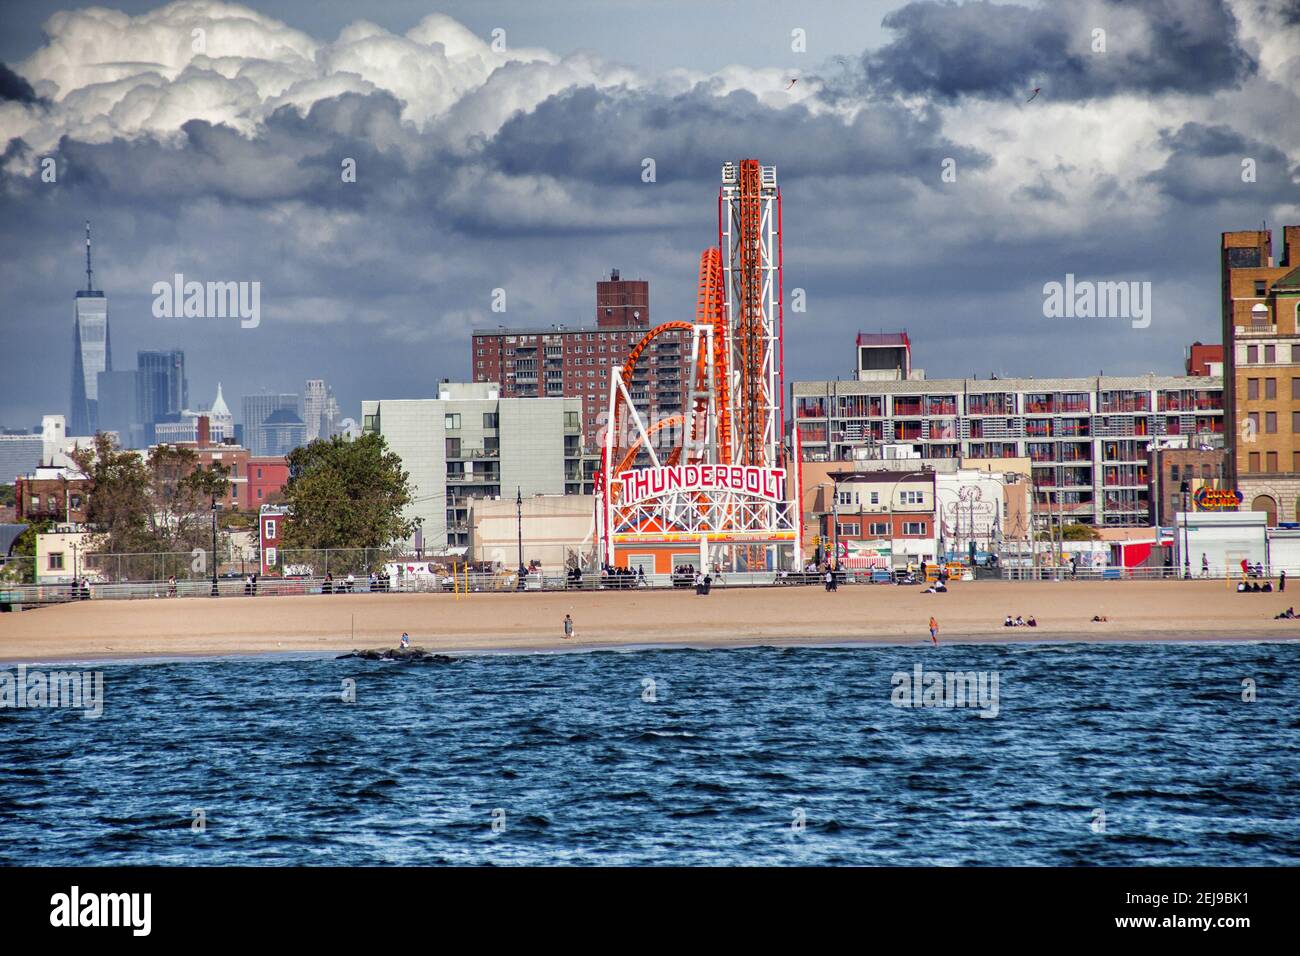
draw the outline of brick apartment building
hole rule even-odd
[[[46,520],[53,520],[60,523],[80,524],[85,522],[91,484],[90,479],[71,469],[61,467],[39,466],[29,475],[15,477],[15,521],[22,523],[33,523]]]
[[[472,382],[499,382],[501,398],[530,397],[560,397],[582,400],[581,422],[584,446],[597,449],[608,403],[611,368],[624,365],[629,353],[651,329],[648,281],[623,279],[615,269],[608,280],[597,281],[595,325],[571,328],[559,324],[548,329],[499,329],[473,332],[471,350]],[[640,357],[628,388],[634,404],[647,420],[685,413],[691,383],[688,365],[690,334],[682,329],[662,332]]]
[[[856,380],[791,382],[791,404],[805,462],[857,461],[878,458],[886,445],[911,446],[920,459],[1030,459],[1035,510],[1051,508],[1072,521],[1098,525],[1144,525],[1152,508],[1148,448],[1154,440],[1175,436],[1192,448],[1221,446],[1224,427],[1222,378],[1215,376],[1101,376],[1070,378],[925,379],[923,370],[912,367],[909,341],[900,334],[858,336]]]
[[[1273,255],[1270,231],[1223,232],[1220,248],[1225,406],[1228,481],[1242,494],[1242,509],[1268,513],[1268,524],[1300,520],[1300,315],[1300,225],[1283,228],[1283,248],[1280,263]]]

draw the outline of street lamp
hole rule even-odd
[[[525,572],[522,547],[522,503],[521,486],[517,486],[516,508],[517,518],[518,564],[518,589],[524,589],[525,585]]]
[[[1187,480],[1182,480],[1180,488],[1183,501],[1183,534],[1184,579],[1189,581],[1191,577],[1190,568],[1188,514],[1190,485]]]
[[[213,494],[211,504],[212,526],[212,564],[211,597],[219,597],[217,569],[217,523],[218,505],[215,494]]]

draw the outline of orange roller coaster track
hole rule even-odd
[[[700,259],[696,320],[696,324],[711,326],[713,330],[713,354],[709,358],[713,365],[715,387],[714,394],[716,405],[717,441],[721,463],[730,465],[733,427],[730,410],[729,367],[727,347],[725,304],[721,255],[718,248],[714,247],[702,251]],[[696,426],[697,438],[700,432],[702,415],[707,414],[707,396],[703,401],[697,400],[696,405],[697,422]]]

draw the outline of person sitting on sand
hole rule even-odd
[[[1028,627],[1036,627],[1037,623],[1036,618],[1031,614],[1026,623]]]
[[[401,636],[400,643],[400,647],[404,649],[409,648],[410,644],[409,634],[407,632],[403,632]]]
[[[1007,614],[1004,621],[1004,627],[1010,627],[1014,626],[1013,617],[1009,614]]]
[[[1014,625],[1018,627],[1025,626],[1025,622],[1022,616],[1017,615],[1015,619]]]
[[[1275,615],[1275,619],[1292,619],[1296,617],[1293,607],[1288,607],[1286,610]]]
[[[1247,584],[1243,581],[1238,583],[1235,590],[1239,593],[1242,593],[1248,590]]]
[[[1107,616],[1102,616],[1094,615],[1091,622],[1107,622]]]

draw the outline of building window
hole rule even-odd
[[[445,438],[445,453],[447,458],[457,458],[461,457],[461,438]]]
[[[1266,465],[1268,473],[1276,473],[1278,470],[1278,452],[1268,452],[1266,455]]]
[[[70,495],[70,507],[73,509],[81,509],[81,499],[80,495]]]
[[[1271,434],[1276,433],[1277,429],[1277,414],[1274,412],[1265,412],[1265,432]]]
[[[1247,383],[1247,398],[1251,400],[1258,399],[1259,397],[1259,379],[1255,378],[1250,378]]]
[[[1264,359],[1265,363],[1276,363],[1276,347],[1273,345],[1266,345],[1264,348]]]
[[[837,526],[837,534],[840,536],[846,536],[857,537],[860,533],[860,522],[840,522]]]
[[[1291,380],[1291,395],[1292,399],[1300,399],[1300,377],[1293,377]]]
[[[1274,399],[1277,397],[1276,380],[1275,378],[1269,378],[1264,380],[1265,390],[1265,399]]]
[[[565,429],[576,429],[580,427],[580,413],[576,411],[565,411]]]
[[[1300,411],[1292,411],[1292,429],[1293,433],[1300,434]]]
[[[869,524],[870,534],[874,536],[884,536],[888,535],[888,524],[884,522],[873,522]]]
[[[840,491],[838,494],[838,503],[845,506],[853,504],[853,492],[849,491]]]
[[[257,497],[260,501],[263,497],[263,489],[259,487],[257,490]]]
[[[900,499],[902,504],[909,505],[919,505],[923,503],[923,491],[910,491],[906,490],[901,492]]]
[[[904,535],[924,536],[927,534],[925,522],[905,522],[903,526],[903,531]]]
[[[1247,414],[1247,417],[1251,423],[1253,434],[1259,434],[1259,413],[1255,412]]]
[[[48,570],[57,571],[64,569],[64,556],[63,552],[50,552],[48,555]]]
[[[1267,293],[1267,284],[1266,280],[1255,280],[1254,284],[1255,294],[1256,297],[1264,297]]]
[[[1248,458],[1248,472],[1256,473],[1260,471],[1260,459],[1261,457],[1259,452],[1250,452]]]
[[[445,430],[459,430],[461,426],[461,418],[459,413],[447,413],[445,416]]]
[[[484,436],[484,451],[490,453],[499,452],[499,437],[493,436]]]
[[[1175,482],[1179,481],[1180,468],[1178,464],[1174,463],[1170,467],[1170,477],[1171,481]]]
[[[873,505],[877,505],[880,503],[879,496],[879,492],[874,491],[870,493],[870,503]]]
[[[486,429],[498,429],[498,413],[492,412],[494,413],[483,413],[483,427]]]

